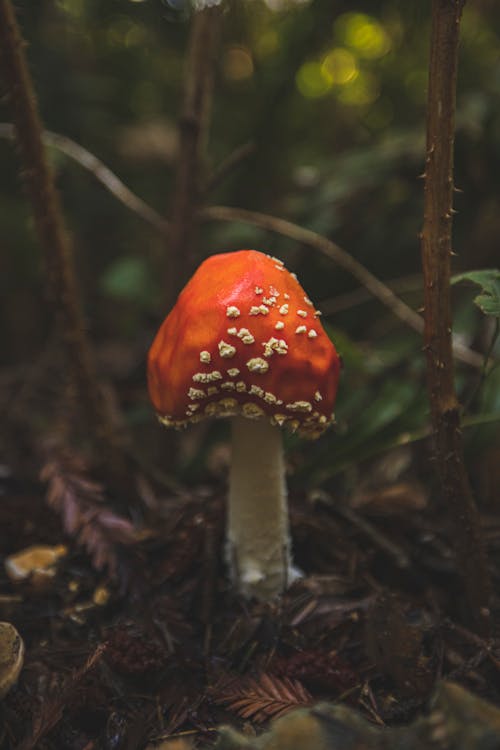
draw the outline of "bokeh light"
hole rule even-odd
[[[254,70],[253,60],[250,52],[247,48],[240,46],[232,46],[225,52],[223,64],[224,75],[229,80],[238,82],[246,80],[252,77]]]
[[[339,89],[338,98],[344,104],[356,106],[366,106],[371,104],[376,101],[379,95],[379,83],[376,77],[370,73],[360,71],[358,75],[348,84]]]
[[[322,70],[323,74],[330,78],[333,85],[344,85],[352,81],[358,76],[359,72],[356,60],[353,54],[345,48],[336,48],[327,53],[322,62]]]
[[[375,19],[366,14],[360,13],[347,13],[340,16],[335,23],[335,31],[345,45],[355,51],[358,56],[367,59],[379,59],[388,53],[391,48],[391,40],[388,34],[382,25]]]
[[[254,44],[255,53],[258,58],[263,59],[272,55],[279,49],[280,43],[280,38],[276,30],[268,28],[259,34]]]
[[[322,97],[327,94],[332,87],[332,80],[323,67],[321,63],[311,61],[303,64],[300,68],[296,76],[296,84],[299,91],[305,98],[313,99]]]

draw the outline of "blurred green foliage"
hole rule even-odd
[[[500,271],[495,269],[483,269],[485,270],[467,272],[457,275],[452,279],[452,283],[457,283],[463,281],[468,281],[475,285],[480,287],[481,293],[475,297],[474,302],[485,314],[500,320]]]
[[[332,238],[383,280],[410,276],[415,281],[402,295],[415,309],[421,305],[418,233],[422,222],[422,182],[429,27],[429,3],[388,0],[235,0],[225,5],[220,51],[216,63],[213,111],[207,157],[207,175],[238,146],[250,141],[256,148],[225,180],[206,196],[207,201],[256,209],[290,219]],[[178,119],[191,8],[189,2],[167,0],[17,0],[16,9],[29,46],[28,52],[46,128],[73,138],[98,156],[134,191],[159,212],[167,215],[173,199]],[[426,425],[425,377],[419,337],[370,298],[324,316],[346,364],[338,400],[338,429],[315,446],[304,445],[303,469],[327,480],[352,463]],[[113,198],[87,171],[51,149],[69,226],[75,237],[78,270],[93,338],[100,344],[112,338],[139,345],[140,362],[163,315],[162,289],[168,273],[164,238]],[[456,165],[455,272],[498,265],[500,182],[500,10],[494,0],[479,0],[466,6],[463,22],[457,113]],[[10,142],[0,142],[0,205],[3,273],[0,278],[2,361],[25,364],[43,349],[50,323],[44,316],[41,270],[29,215],[19,184],[15,154]],[[296,272],[311,297],[328,310],[337,298],[357,290],[357,282],[312,250],[256,228],[233,224],[209,224],[203,230],[199,256],[250,245],[279,256]],[[457,329],[467,344],[486,350],[491,336],[488,320],[471,305],[470,294],[461,285],[453,290]],[[469,409],[486,413],[499,408],[500,382],[495,371]],[[477,374],[459,366],[457,380],[464,398],[475,386]],[[131,421],[150,418],[148,410],[130,402]]]

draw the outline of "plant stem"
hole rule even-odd
[[[24,182],[32,207],[38,237],[44,253],[47,293],[61,331],[70,370],[70,378],[76,389],[81,417],[87,424],[109,475],[116,478],[121,472],[125,462],[118,448],[112,418],[100,390],[93,355],[87,334],[74,267],[73,250],[64,222],[59,195],[55,187],[54,176],[46,156],[42,140],[43,131],[34,90],[24,52],[24,43],[10,0],[0,0],[0,70],[7,92],[22,163]]]
[[[478,514],[464,463],[459,404],[455,393],[452,348],[452,324],[450,290],[452,221],[454,123],[459,35],[459,27],[464,0],[433,0],[429,79],[424,206],[424,220],[421,243],[424,278],[424,303],[425,311],[424,342],[427,364],[427,375],[435,449],[436,464],[442,487],[442,502],[448,513],[452,529],[457,563],[463,582],[468,616],[478,631],[488,631],[490,585]]]
[[[197,231],[197,212],[202,191],[203,161],[211,112],[214,67],[219,31],[221,6],[208,6],[193,14],[187,57],[182,110],[179,122],[179,150],[177,171],[173,194],[174,198],[172,209],[171,231],[168,241],[168,254],[169,262],[167,284],[167,309],[172,307],[179,292],[190,276],[194,262],[193,252]]]
[[[232,454],[230,478],[226,556],[233,581],[244,596],[268,600],[282,593],[286,587],[290,570],[290,546],[282,435],[280,429],[269,424],[266,419],[253,420],[236,416],[232,421]]]

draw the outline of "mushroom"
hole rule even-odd
[[[0,622],[0,700],[3,699],[8,692],[16,683],[24,663],[24,654],[25,650],[23,641],[18,632],[12,624],[8,622]]]
[[[319,314],[294,276],[285,269],[282,261],[252,249],[211,256],[203,262],[180,294],[174,307],[163,323],[150,349],[148,361],[148,382],[150,396],[160,421],[168,427],[182,428],[210,417],[230,417],[232,421],[232,455],[227,522],[226,556],[232,580],[244,596],[268,600],[283,592],[290,580],[291,560],[281,426],[308,438],[318,438],[333,421],[333,411],[341,360],[319,321]]]

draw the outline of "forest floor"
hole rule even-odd
[[[0,749],[49,748],[79,750],[153,747],[164,739],[183,738],[198,747],[213,744],[221,723],[245,728],[246,732],[259,732],[268,722],[294,708],[324,701],[342,703],[360,712],[373,726],[404,725],[423,712],[439,679],[457,682],[476,695],[500,703],[500,640],[479,638],[469,627],[444,520],[415,498],[414,488],[400,483],[372,495],[362,507],[350,507],[323,493],[290,496],[294,559],[304,574],[274,606],[244,601],[231,592],[224,570],[224,487],[203,487],[196,491],[168,494],[152,510],[140,533],[124,542],[115,514],[70,504],[75,487],[91,494],[96,488],[79,474],[81,467],[60,465],[50,471],[49,493],[62,492],[79,539],[90,555],[63,531],[62,517],[47,505],[44,484],[21,482],[4,467],[0,481],[0,545],[4,559],[32,545],[67,545],[67,549],[50,576],[34,576],[22,582],[12,581],[3,565],[0,571],[0,620],[13,623],[25,641],[26,657],[20,679],[0,704]],[[494,582],[499,580],[500,517],[484,519]],[[493,637],[498,629],[499,599],[494,597]]]

